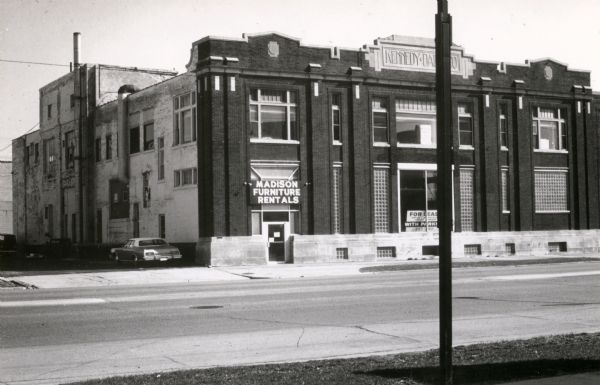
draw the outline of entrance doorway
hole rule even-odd
[[[286,237],[285,227],[286,227],[284,223],[266,223],[267,228],[268,240],[268,254],[269,262],[285,262],[285,253],[286,249],[285,245]]]

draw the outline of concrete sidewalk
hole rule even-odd
[[[123,285],[177,284],[258,279],[275,279],[306,278],[330,276],[346,276],[366,274],[375,274],[361,272],[361,268],[377,266],[428,265],[437,264],[437,258],[425,258],[421,260],[389,260],[373,262],[348,262],[348,261],[306,265],[292,264],[272,264],[248,266],[210,267],[131,268],[130,270],[70,272],[61,273],[27,274],[26,272],[6,278],[3,282],[14,281],[25,287],[48,288],[101,287]],[[454,258],[454,262],[461,263],[493,262],[500,261],[507,262],[512,261],[516,262],[538,260],[542,263],[553,263],[543,261],[557,256],[523,257],[508,256],[495,258],[475,257]],[[569,260],[580,256],[561,256],[560,259]],[[4,279],[0,271],[0,280]]]

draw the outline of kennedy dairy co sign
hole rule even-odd
[[[253,180],[250,184],[250,198],[251,204],[299,204],[300,202],[301,189],[297,180]]]
[[[384,39],[377,39],[374,45],[368,46],[366,57],[371,67],[378,71],[385,69],[435,73],[435,42],[431,39],[413,38],[398,36],[391,36]],[[463,54],[462,48],[453,45],[451,52],[451,73],[454,75],[460,75],[464,78],[472,77],[475,64],[472,58]]]

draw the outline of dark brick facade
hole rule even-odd
[[[232,40],[208,37],[195,43],[189,70],[198,73],[200,109],[199,161],[202,179],[208,181],[199,189],[200,235],[206,237],[251,235],[250,210],[247,185],[251,161],[297,161],[300,165],[302,234],[332,234],[332,165],[339,162],[342,167],[343,233],[360,234],[374,232],[373,191],[373,165],[389,164],[389,232],[399,232],[397,163],[436,163],[435,149],[397,147],[395,136],[390,134],[389,147],[372,146],[371,102],[374,97],[384,98],[389,106],[388,121],[390,133],[394,131],[395,99],[417,97],[435,100],[434,73],[387,69],[377,70],[368,62],[368,46],[361,50],[336,50],[303,46],[298,40],[275,34],[267,34]],[[573,229],[597,229],[600,223],[599,211],[598,122],[599,101],[591,92],[588,72],[570,70],[564,65],[549,58],[524,65],[475,62],[471,76],[453,76],[453,112],[462,101],[473,107],[473,150],[460,149],[458,138],[458,117],[454,118],[454,149],[455,169],[465,166],[474,167],[474,219],[476,231],[519,231]],[[298,143],[253,143],[249,137],[249,94],[255,88],[290,90],[297,94]],[[536,167],[568,169],[568,212],[552,214],[535,213],[534,171]],[[567,151],[545,152],[534,151],[532,139],[532,109],[541,106],[566,110]],[[330,105],[333,93],[341,95],[342,146],[332,144]],[[506,105],[508,125],[508,149],[500,150],[498,119],[500,103]],[[511,213],[503,213],[500,193],[502,167],[507,169]],[[455,207],[460,203],[459,172],[455,172],[454,182]],[[270,42],[280,48],[277,57],[268,53]],[[455,210],[456,231],[460,231],[460,209]],[[545,72],[552,72],[551,80],[545,77]],[[207,77],[209,88],[203,88]],[[230,85],[234,78],[235,90]]]

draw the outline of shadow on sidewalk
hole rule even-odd
[[[465,384],[479,385],[488,384],[500,384],[515,381],[552,377],[564,375],[600,371],[600,360],[578,359],[561,359],[557,360],[541,360],[473,365],[454,365],[454,385]],[[419,368],[379,369],[365,372],[354,372],[357,374],[394,379],[408,378],[419,381],[425,384],[437,385],[440,383],[438,367],[423,367]]]

